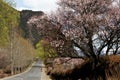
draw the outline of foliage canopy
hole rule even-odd
[[[13,8],[8,4],[2,0],[0,0],[0,45],[2,46],[6,44],[9,40],[10,36],[9,37],[10,33],[10,29],[14,27],[17,27],[19,23],[19,12]]]

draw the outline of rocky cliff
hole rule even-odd
[[[34,46],[41,38],[41,34],[39,34],[39,31],[37,27],[35,26],[37,25],[29,25],[29,23],[28,23],[31,18],[34,17],[41,17],[45,14],[41,11],[36,11],[28,10],[24,10],[20,12],[20,26],[22,30],[22,34],[24,38],[29,39],[33,44]]]

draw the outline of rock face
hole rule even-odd
[[[45,14],[41,11],[34,11],[28,10],[24,10],[20,12],[20,26],[23,31],[22,33],[23,37],[29,39],[33,44],[34,45],[40,40],[41,36],[39,33],[39,31],[37,27],[35,26],[37,25],[29,25],[29,23],[28,23],[31,18],[32,20],[32,17],[37,17],[35,18],[41,17]]]

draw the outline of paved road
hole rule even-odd
[[[0,79],[3,80],[41,80],[41,69],[42,63],[39,61],[33,64],[31,69],[26,72],[23,73],[19,75],[11,77],[12,78]]]

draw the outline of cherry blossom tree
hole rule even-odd
[[[120,18],[120,11],[119,0],[118,1],[112,0],[73,0],[60,0],[58,3],[59,7],[57,11],[49,16],[49,17],[44,16],[34,21],[33,22],[34,19],[32,18],[28,21],[30,25],[37,25],[35,26],[39,27],[39,31],[47,38],[51,44],[51,46],[54,46],[58,52],[59,55],[64,56],[79,56],[75,50],[75,47],[79,48],[83,54],[87,57],[97,59],[98,56],[102,54],[107,54],[105,55],[112,54],[116,54],[119,52],[120,48],[120,28],[119,24]]]
[[[60,46],[65,44],[64,42],[69,42],[67,45],[66,43],[67,47],[69,43],[69,48],[75,48],[72,46],[78,47],[87,57],[91,57],[96,58],[101,54],[107,54],[105,55],[111,54],[115,54],[119,52],[120,45],[120,26],[119,28],[120,12],[119,1],[117,2],[114,1],[116,0],[100,0],[102,1],[94,0],[68,0],[60,0],[58,3],[60,7],[59,7],[57,12],[56,13],[51,15],[47,18],[45,19],[42,18],[40,19],[38,24],[42,24],[44,27],[41,28],[47,38],[49,37],[49,39],[52,45],[55,44],[60,50]],[[64,47],[65,51],[69,50],[70,49],[65,49],[65,45]],[[112,4],[115,3],[116,5]],[[65,52],[64,54],[66,54]],[[57,41],[54,41],[55,40]],[[66,40],[68,41],[65,41]],[[70,51],[69,52],[70,54]]]

